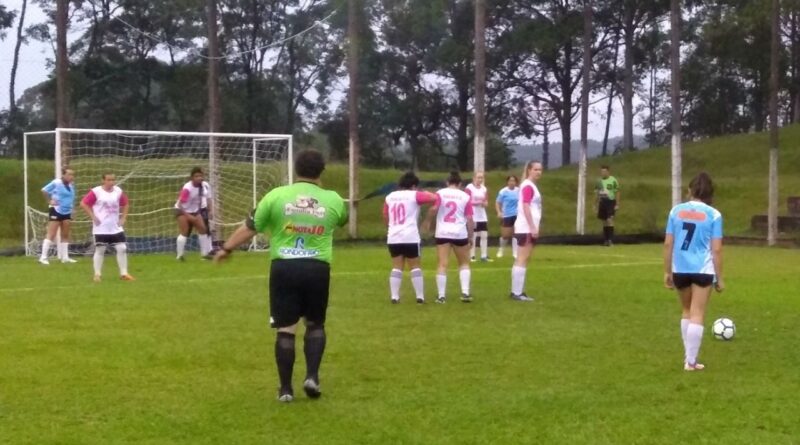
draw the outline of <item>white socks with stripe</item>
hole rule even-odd
[[[104,258],[106,247],[105,245],[96,245],[94,254],[93,259],[94,272],[95,276],[101,277]]]
[[[417,299],[424,299],[424,287],[423,274],[421,268],[417,268],[410,271],[412,285],[414,289]]]
[[[176,242],[177,250],[177,257],[183,257],[185,252],[185,248],[187,241],[187,237],[180,234],[177,238]]]
[[[120,243],[115,245],[117,261],[121,277],[122,275],[128,275],[127,249],[126,243]]]
[[[470,295],[470,289],[471,271],[468,267],[459,270],[459,274],[461,289],[462,294],[466,295]]]
[[[389,281],[390,285],[391,299],[394,300],[399,300],[400,296],[399,294],[401,286],[403,273],[402,274],[402,270],[396,269],[392,269],[390,275]]]
[[[525,281],[526,271],[526,267],[521,267],[514,265],[511,271],[512,279],[512,283],[511,290],[514,295],[521,295],[523,292]]]
[[[437,288],[438,292],[438,298],[442,298],[442,299],[446,298],[446,293],[447,275],[439,273],[436,277]]]

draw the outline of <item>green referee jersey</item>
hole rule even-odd
[[[330,263],[332,259],[333,231],[347,223],[348,217],[344,201],[336,192],[324,189],[315,184],[306,182],[298,182],[294,184],[275,188],[262,198],[253,215],[254,228],[259,232],[269,234],[271,259],[314,259]]]
[[[604,197],[611,200],[615,200],[619,189],[619,183],[614,176],[610,176],[604,179],[602,178],[599,179],[596,185],[596,189],[600,197]]]

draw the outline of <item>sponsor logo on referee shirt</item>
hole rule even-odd
[[[318,249],[305,249],[305,238],[299,237],[295,242],[294,247],[283,247],[279,249],[280,255],[285,258],[303,258],[316,257],[320,253]]]
[[[325,227],[321,225],[306,225],[296,224],[289,222],[285,227],[285,231],[289,233],[301,234],[318,235],[323,235],[325,232]]]
[[[326,208],[321,206],[320,205],[318,200],[312,197],[302,196],[298,196],[294,203],[286,203],[284,207],[284,216],[299,215],[309,215],[318,218],[324,218],[326,214]]]

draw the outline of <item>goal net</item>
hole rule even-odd
[[[117,184],[128,195],[130,208],[125,230],[129,251],[144,253],[169,252],[175,250],[177,231],[174,208],[180,189],[189,179],[190,169],[201,166],[211,187],[212,218],[210,226],[215,240],[221,240],[242,223],[261,198],[269,189],[292,182],[292,135],[159,132],[115,130],[59,129],[52,132],[25,133],[25,173],[27,179],[32,168],[42,165],[28,159],[28,146],[50,142],[54,148],[55,178],[61,177],[61,168],[67,166],[75,172],[76,200],[73,215],[70,253],[81,254],[92,250],[91,225],[78,202],[92,187],[100,185],[102,173],[115,173]],[[26,251],[28,255],[40,255],[48,221],[48,206],[40,191],[45,184],[30,184],[25,179]],[[259,236],[249,247],[253,250],[267,249],[267,241]],[[197,241],[193,236],[186,249],[198,249]]]

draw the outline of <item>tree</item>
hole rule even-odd
[[[5,32],[4,30],[13,26],[13,22],[16,14],[12,11],[8,11],[4,5],[0,4],[0,40],[5,39]]]
[[[68,68],[67,36],[69,0],[57,0],[55,21],[57,32],[56,73],[56,122],[58,127],[63,128],[70,126],[70,120],[68,112],[69,96],[69,81],[68,77],[69,73]],[[69,146],[66,141],[61,141],[61,159],[56,159],[56,171],[58,172],[60,166],[66,165],[69,158]]]
[[[771,246],[775,245],[778,232],[778,146],[779,142],[778,127],[778,103],[780,68],[779,60],[780,54],[780,0],[771,0],[771,40],[770,63],[770,139],[769,162],[769,181],[768,230],[768,244]]]
[[[27,0],[23,0],[20,14],[17,26],[17,31],[16,42],[14,50],[11,72],[9,86],[9,112],[13,115],[16,111],[16,94],[15,89],[16,75],[18,67],[20,50],[22,44],[24,40],[23,32],[27,5]],[[2,23],[0,23],[0,27],[2,27]]]

